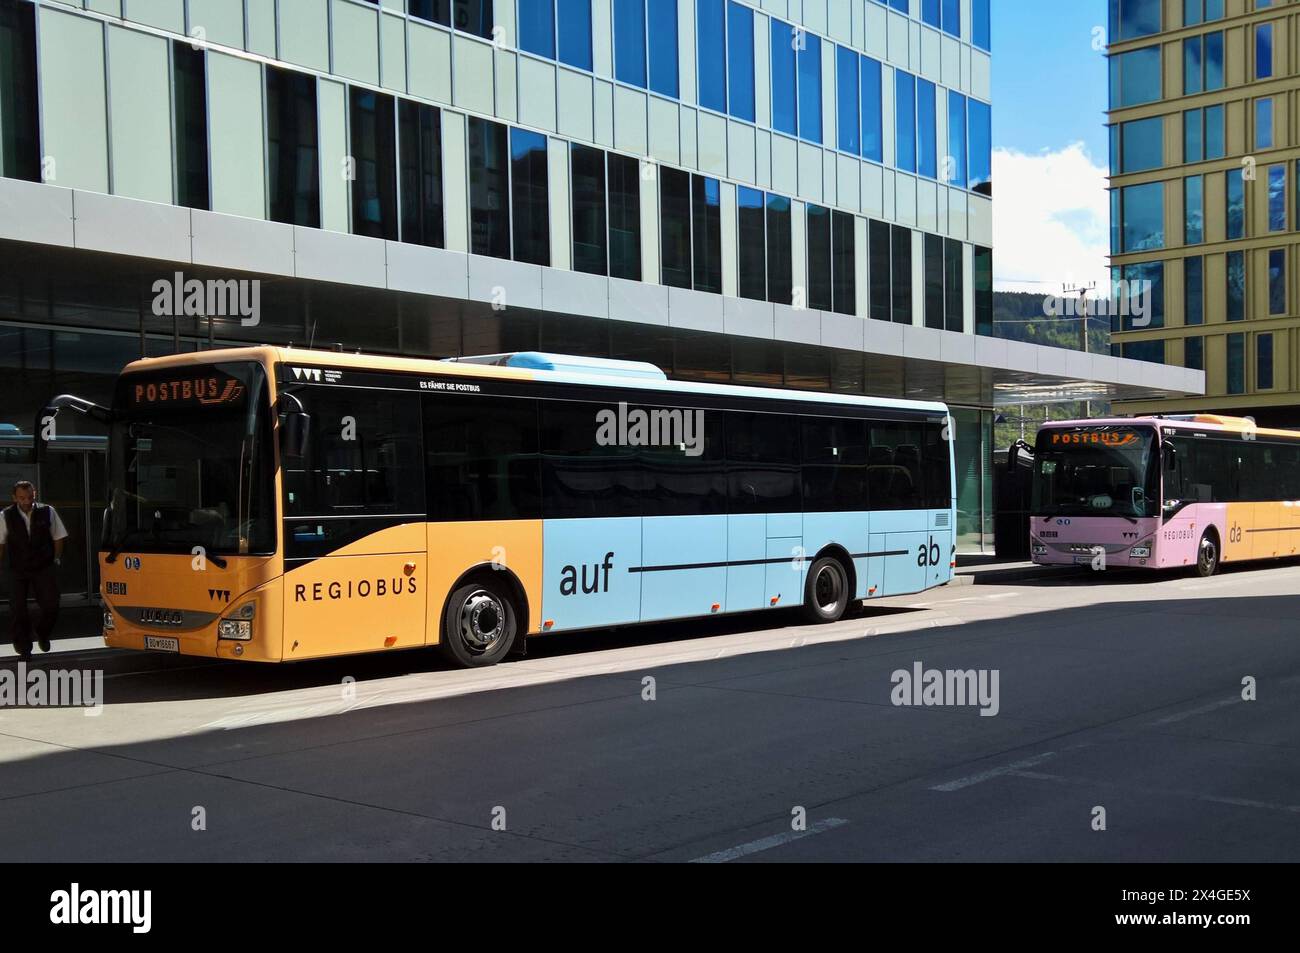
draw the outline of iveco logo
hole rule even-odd
[[[306,380],[320,382],[322,379],[322,371],[318,368],[303,368],[295,367],[291,369],[296,380]]]
[[[1055,523],[1059,526],[1070,526],[1072,521],[1069,519],[1057,519]]]
[[[145,608],[140,610],[138,620],[140,624],[159,626],[173,626],[178,627],[184,624],[184,614],[182,610]]]

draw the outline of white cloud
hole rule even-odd
[[[1043,294],[1058,294],[1062,283],[1077,285],[1095,282],[1100,293],[1108,292],[1109,210],[1106,166],[1095,164],[1081,141],[1058,150],[1032,155],[1000,148],[993,152],[994,206],[994,251],[995,289],[1002,291],[1025,291]]]

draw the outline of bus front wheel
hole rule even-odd
[[[815,561],[808,572],[803,610],[808,621],[815,623],[833,623],[842,618],[847,608],[851,596],[848,575],[842,563],[833,557],[824,557]]]
[[[1217,573],[1220,563],[1219,544],[1217,534],[1208,530],[1203,536],[1199,544],[1196,568],[1197,576],[1204,578],[1211,577]]]
[[[444,655],[457,666],[465,668],[490,666],[502,660],[510,650],[518,630],[518,615],[508,590],[495,580],[472,579],[452,592],[444,618],[441,647]]]

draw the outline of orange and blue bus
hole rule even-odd
[[[650,364],[527,353],[438,361],[253,346],[141,360],[123,370],[111,409],[59,397],[47,412],[71,406],[109,420],[110,498],[100,558],[105,638],[109,646],[270,663],[437,645],[457,666],[483,666],[524,652],[528,636],[798,606],[812,622],[838,621],[854,601],[915,593],[950,581],[955,563],[951,422],[944,404],[672,381]]]
[[[1159,569],[1191,567],[1201,576],[1213,576],[1223,563],[1293,557],[1300,554],[1300,432],[1258,428],[1251,419],[1209,415],[1162,416],[1051,422],[1036,435],[1030,545],[1033,562],[1045,565],[1090,564],[1096,568],[1130,567]]]

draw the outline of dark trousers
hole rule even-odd
[[[30,574],[10,573],[10,583],[11,640],[15,648],[29,648],[33,640],[33,629],[27,602],[29,596],[35,599],[40,609],[38,621],[35,627],[35,639],[47,641],[52,633],[58,616],[60,597],[55,566]]]

